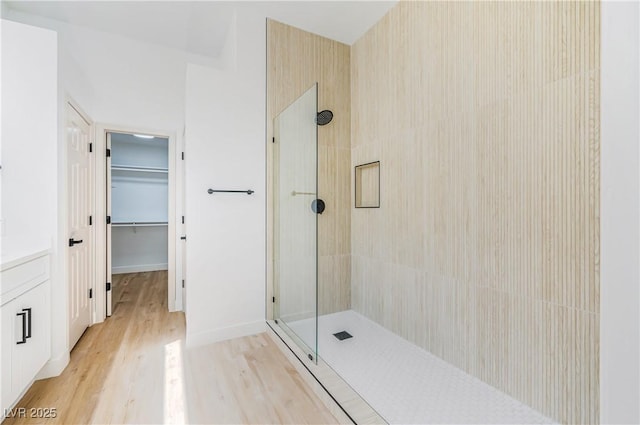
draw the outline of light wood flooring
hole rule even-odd
[[[260,334],[187,350],[184,345],[185,321],[183,313],[168,313],[167,308],[167,272],[148,272],[113,276],[113,316],[103,323],[89,327],[72,352],[70,363],[60,376],[35,382],[16,407],[31,408],[57,408],[57,418],[44,420],[8,418],[1,425],[43,423],[79,424],[92,423],[249,423],[254,424],[277,423],[338,423],[267,334]]]

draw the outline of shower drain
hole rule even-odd
[[[343,331],[333,334],[337,339],[341,341],[350,338],[352,338],[352,335],[345,331]]]

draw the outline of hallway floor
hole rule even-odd
[[[245,337],[187,350],[184,345],[185,333],[184,314],[167,312],[167,272],[148,272],[142,273],[114,275],[113,290],[113,316],[103,323],[89,327],[72,352],[70,363],[60,376],[35,382],[16,407],[32,408],[56,408],[56,419],[6,418],[1,425],[48,423],[74,424],[99,423],[297,423],[337,423],[334,418],[267,334]]]

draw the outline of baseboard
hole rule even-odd
[[[36,376],[35,380],[45,379],[58,376],[62,373],[68,364],[70,360],[70,354],[67,352],[57,358],[51,359],[47,362]]]
[[[260,321],[252,322],[230,327],[222,328],[191,335],[187,333],[186,341],[186,345],[188,348],[206,345],[230,339],[261,333],[266,330],[266,325],[263,319]]]
[[[122,266],[112,267],[112,274],[119,274],[130,273],[155,271],[168,270],[168,263],[162,264],[152,264],[140,265]]]

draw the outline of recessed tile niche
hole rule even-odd
[[[380,208],[380,162],[377,161],[356,166],[355,169],[355,208]]]

